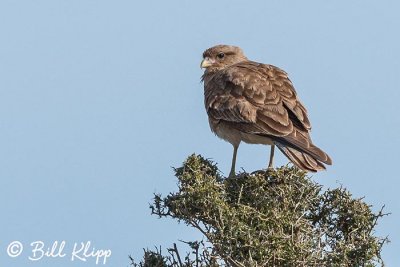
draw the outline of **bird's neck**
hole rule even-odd
[[[213,80],[212,79],[218,71],[219,70],[211,70],[207,69],[202,76],[201,79],[204,83],[205,86],[209,81]]]

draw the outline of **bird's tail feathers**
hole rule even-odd
[[[283,154],[291,160],[291,162],[301,169],[306,171],[315,172],[326,169],[324,165],[317,159],[310,155],[295,149],[278,143],[276,143],[277,146]]]
[[[332,165],[332,161],[328,154],[327,154],[318,147],[313,144],[308,133],[296,130],[291,134],[285,137],[281,137],[277,140],[281,145],[286,146],[304,153],[319,161],[328,165]]]

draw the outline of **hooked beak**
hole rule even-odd
[[[213,62],[214,63],[212,59],[211,61],[211,59],[207,57],[201,61],[200,68],[207,68],[211,66],[212,66]]]

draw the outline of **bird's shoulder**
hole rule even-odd
[[[273,65],[265,64],[252,61],[245,61],[230,66],[216,73],[209,81],[207,88],[215,93],[219,90],[222,94],[236,98],[242,102],[245,101],[252,105],[259,110],[268,113],[286,113],[297,126],[306,130],[312,129],[308,118],[307,111],[303,104],[299,100],[296,91],[287,73],[283,70]]]
[[[277,103],[282,97],[288,99],[296,99],[296,92],[286,72],[276,66],[250,61],[245,61],[230,66],[214,74],[214,75],[208,84],[210,84],[210,88],[214,89],[219,88],[238,96],[243,96],[256,105],[271,103]]]

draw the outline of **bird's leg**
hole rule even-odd
[[[236,160],[237,152],[239,145],[233,145],[234,151],[233,149],[233,154],[231,168],[230,172],[229,177],[234,177],[235,175],[235,168]]]
[[[270,158],[268,166],[268,170],[269,169],[273,168],[273,161],[274,155],[275,145],[273,145],[275,144],[271,145]]]

